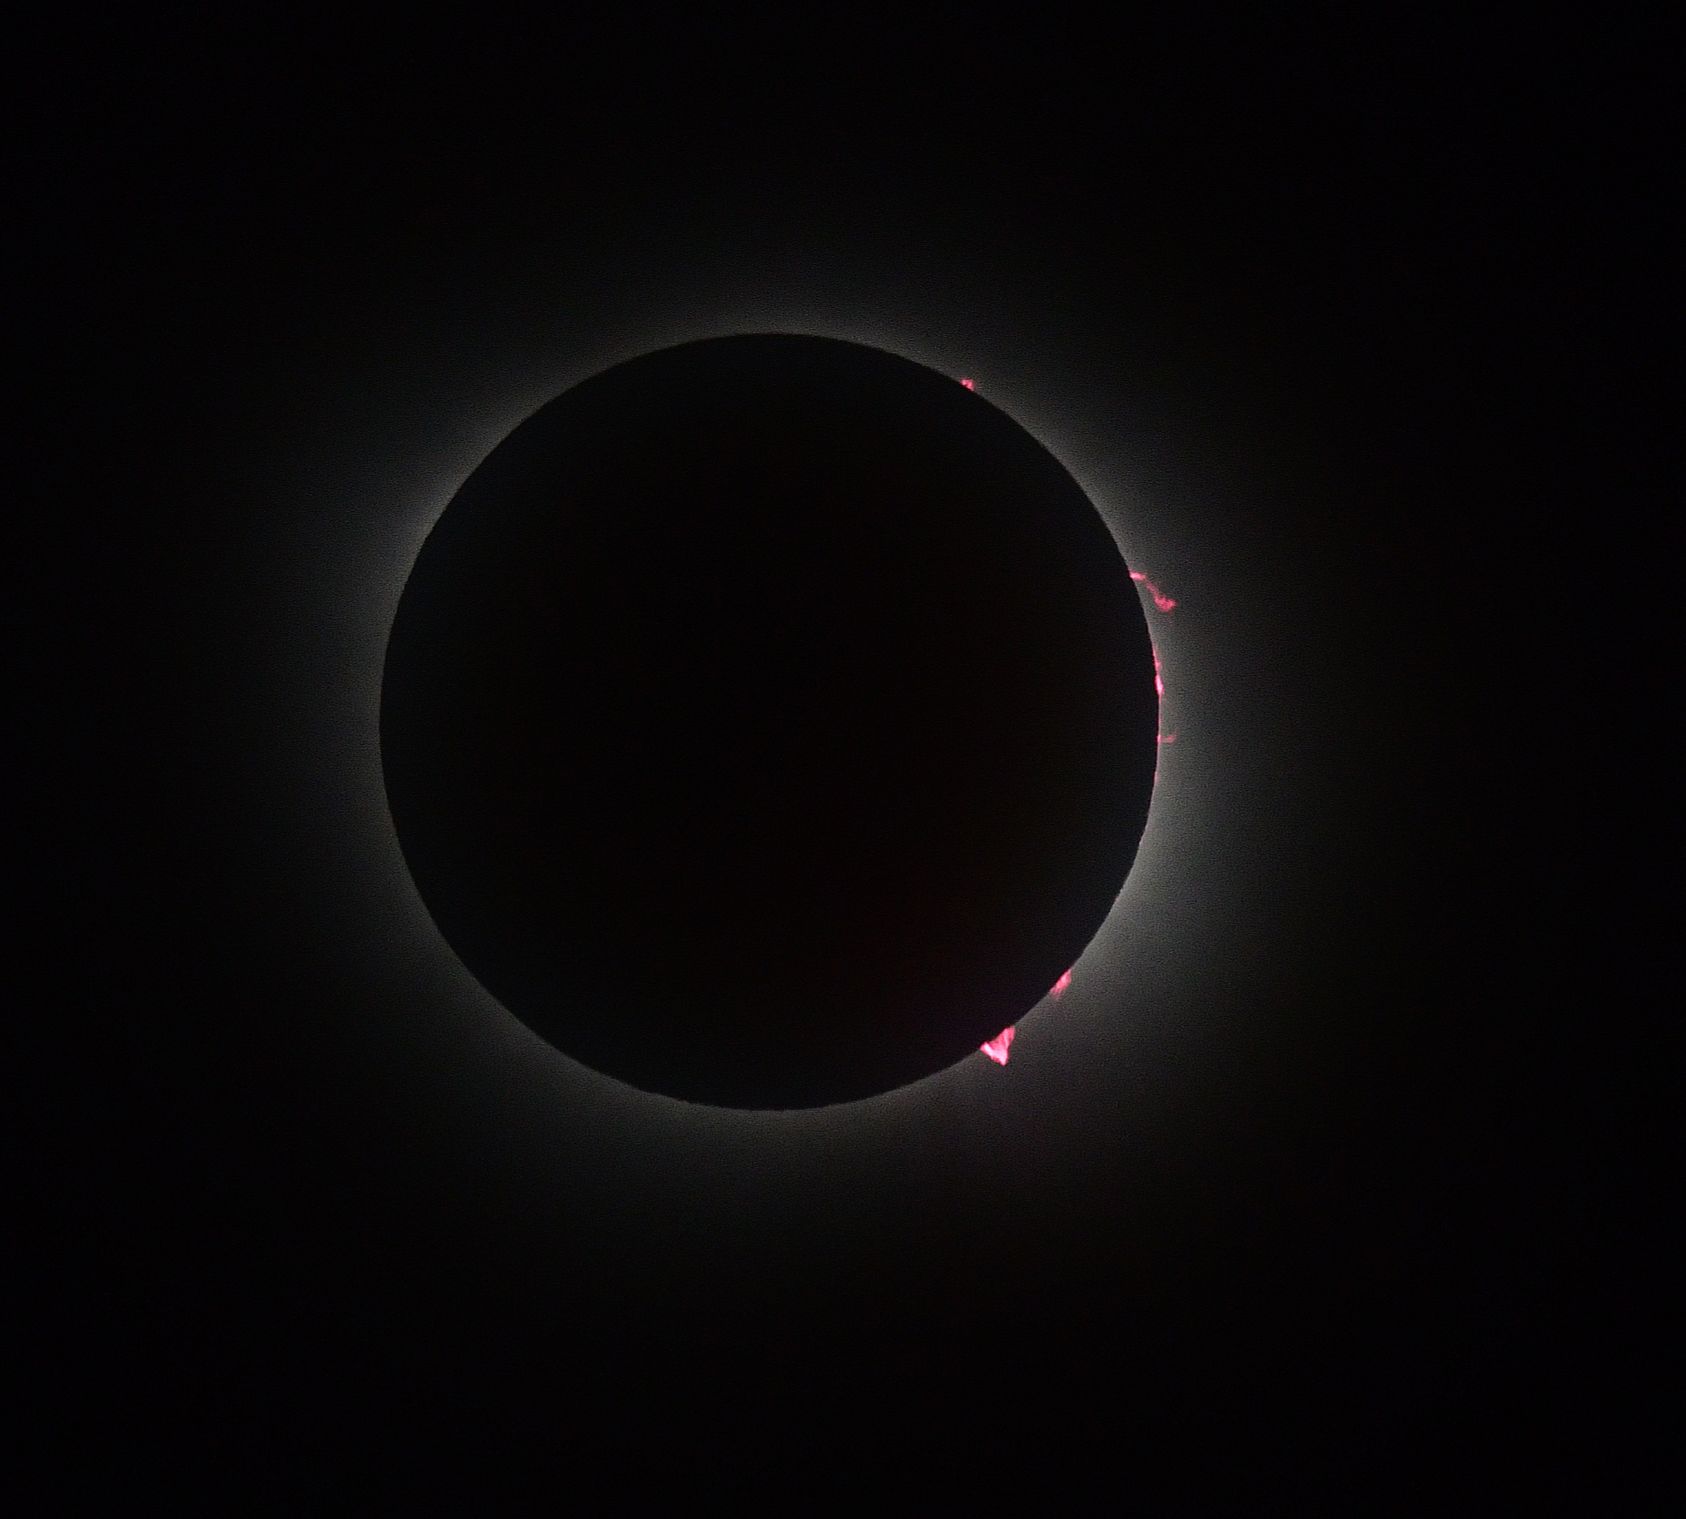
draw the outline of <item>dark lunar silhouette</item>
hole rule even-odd
[[[1137,594],[1109,531],[1064,468],[1013,420],[953,379],[875,349],[803,336],[744,336],[687,344],[623,363],[562,395],[516,429],[466,482],[424,545],[402,597],[387,652],[380,727],[387,791],[405,858],[434,921],[473,974],[520,1019],[572,1057],[639,1088],[739,1107],[802,1106],[859,1098],[909,1082],[967,1055],[1038,1002],[1105,921],[1133,859],[1151,797],[1157,713],[1151,647]]]

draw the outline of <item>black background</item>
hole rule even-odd
[[[17,1300],[33,1445],[68,1484],[343,1488],[358,1452],[401,1474],[448,1448],[497,1452],[486,1473],[553,1465],[548,1501],[571,1502],[606,1470],[798,1474],[786,1501],[821,1499],[846,1477],[920,1470],[943,1493],[1015,1483],[1057,1504],[1097,1477],[1121,1499],[1167,1475],[1189,1502],[1214,1479],[1270,1504],[1292,1487],[1638,1483],[1651,1419],[1629,1394],[1616,1208],[1653,1125],[1627,1098],[1628,1043],[1595,1008],[1649,999],[1588,951],[1604,735],[1598,634],[1611,525],[1654,484],[1626,397],[1655,344],[1661,48],[1638,27],[1375,27],[1315,6],[1237,29],[1140,16],[1101,31],[997,26],[955,8],[910,27],[577,17],[542,27],[488,15],[456,35],[344,35],[243,14],[216,28],[135,21],[44,41],[21,57],[23,171],[11,196],[23,400],[14,410],[14,643],[23,653],[22,924],[12,1016],[31,1288]],[[907,351],[1002,355],[980,391],[1027,396],[1025,424],[1135,459],[1132,532],[1179,605],[1184,807],[1171,812],[1144,962],[1074,984],[1065,1033],[910,1103],[797,1134],[653,1112],[586,1087],[506,1036],[485,1059],[484,1010],[416,1001],[400,904],[344,912],[364,844],[344,830],[323,651],[362,649],[404,566],[339,575],[413,488],[449,495],[454,425],[485,447],[562,384],[683,328],[800,326],[812,298],[817,331],[861,320]]]

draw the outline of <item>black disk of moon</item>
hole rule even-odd
[[[694,1101],[742,1107],[802,1107],[864,1098],[933,1073],[970,1054],[1041,1000],[1107,919],[1135,856],[1151,798],[1158,723],[1151,648],[1140,602],[1110,531],[1064,467],[1014,420],[952,378],[876,349],[825,339],[768,334],[692,342],[627,361],[568,390],[517,427],[466,480],[424,543],[399,602],[386,655],[379,719],[385,787],[404,858],[430,916],[467,969],[519,1020],[578,1062],[636,1087]]]

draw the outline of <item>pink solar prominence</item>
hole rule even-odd
[[[1010,1048],[1015,1035],[1015,1026],[1007,1026],[998,1036],[981,1044],[980,1049],[992,1062],[1004,1067],[1008,1061]],[[1146,587],[1157,611],[1170,615],[1179,603],[1165,593],[1141,571],[1130,570],[1130,579]],[[1165,732],[1163,728],[1163,703],[1165,692],[1162,665],[1158,649],[1154,643],[1153,652],[1156,693],[1160,699],[1161,727],[1156,739],[1159,745],[1175,743],[1176,732]],[[1057,1001],[1071,983],[1071,972],[1068,968],[1050,988],[1049,996]],[[969,390],[976,390],[973,379],[961,377],[958,382]],[[1153,779],[1157,784],[1157,767]]]
[[[1009,1050],[1015,1035],[1015,1026],[1008,1026],[998,1035],[980,1046],[981,1051],[994,1063],[1004,1066],[1009,1059]],[[1057,1000],[1071,983],[1071,971],[1067,970],[1059,977],[1050,990],[1049,995]]]
[[[1175,600],[1162,592],[1143,572],[1132,570],[1129,577],[1134,581],[1145,584],[1158,610],[1165,613],[1171,613],[1178,604]]]

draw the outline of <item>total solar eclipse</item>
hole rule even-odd
[[[1107,919],[1134,859],[1152,797],[1158,714],[1152,646],[1132,578],[1105,523],[1065,468],[1017,422],[955,379],[878,349],[817,337],[755,334],[686,343],[623,362],[568,390],[518,425],[463,484],[421,548],[397,607],[385,658],[379,727],[386,794],[404,857],[425,907],[465,967],[514,1015],[571,1058],[632,1086],[699,1103],[790,1109],[859,1099],[915,1081],[974,1053],[1046,996]]]

